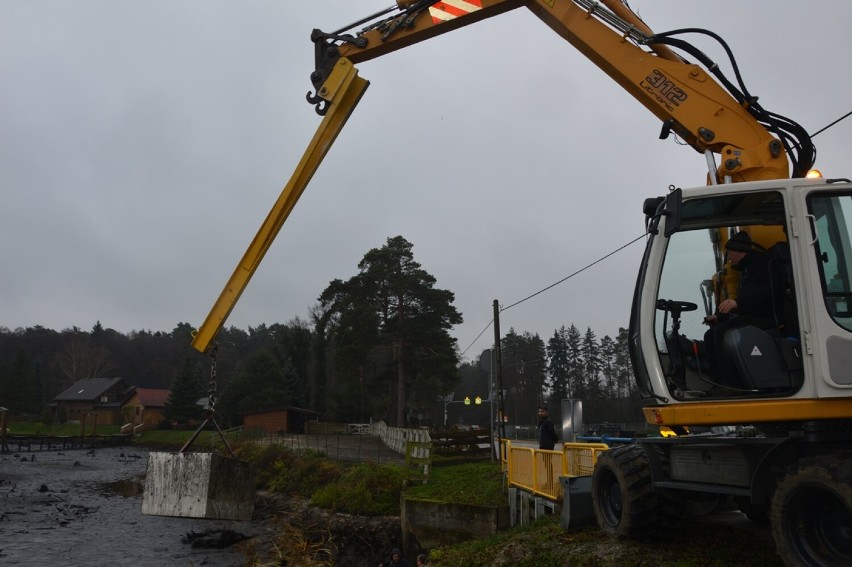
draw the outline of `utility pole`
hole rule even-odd
[[[502,366],[501,342],[499,316],[499,304],[497,298],[493,301],[494,335],[496,372],[498,383],[498,400],[500,436],[501,440],[505,438],[505,411]],[[501,442],[501,453],[503,445]]]

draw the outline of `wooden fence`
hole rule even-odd
[[[479,458],[489,458],[492,451],[491,431],[486,429],[463,431],[455,430],[434,431],[431,436],[434,454],[446,457]]]
[[[0,453],[7,452],[20,452],[45,451],[65,449],[78,449],[122,445],[129,443],[131,435],[122,434],[102,435],[91,434],[84,436],[29,435],[7,435],[0,438]]]

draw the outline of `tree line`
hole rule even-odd
[[[383,420],[392,425],[442,425],[450,397],[463,397],[467,391],[490,400],[491,373],[478,362],[462,362],[451,329],[462,322],[462,315],[453,307],[454,293],[435,287],[436,279],[414,260],[412,245],[401,236],[389,238],[384,246],[370,250],[358,264],[358,273],[347,280],[333,280],[322,292],[307,318],[243,329],[224,327],[217,336],[214,353],[200,354],[190,348],[192,325],[182,322],[169,331],[134,331],[125,335],[96,322],[89,332],[76,327],[57,331],[40,326],[14,329],[0,327],[0,404],[16,414],[50,417],[49,401],[82,378],[120,377],[132,386],[173,390],[165,411],[170,419],[181,422],[201,417],[195,401],[211,392],[210,383],[215,384],[217,421],[227,426],[240,424],[243,413],[286,406],[309,409],[332,421],[359,422]],[[550,404],[558,417],[559,401],[566,398],[583,399],[586,414],[598,421],[640,421],[639,405],[626,350],[626,330],[620,329],[618,337],[597,339],[590,328],[582,335],[574,325],[556,330],[546,343],[536,334],[509,332],[501,339],[505,412],[511,423],[534,423],[537,404]],[[488,425],[488,421],[479,410],[478,425]]]

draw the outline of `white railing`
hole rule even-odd
[[[368,423],[347,423],[345,427],[345,432],[348,434],[371,434],[372,424]]]
[[[427,430],[389,427],[383,422],[373,423],[371,433],[375,436],[380,437],[385,445],[397,453],[404,455],[406,454],[406,447],[408,442],[427,443],[431,443],[431,438]],[[429,455],[411,455],[418,457],[425,457]],[[424,449],[415,449],[418,450],[426,450]]]

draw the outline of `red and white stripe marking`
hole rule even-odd
[[[481,0],[445,0],[435,4],[429,8],[429,12],[432,18],[434,24],[436,24],[454,19],[482,9],[482,4]]]

